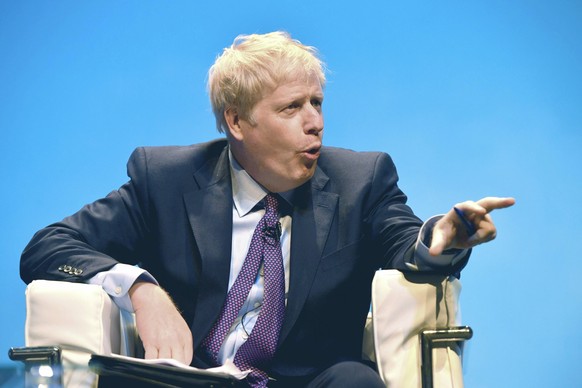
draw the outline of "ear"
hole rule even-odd
[[[235,139],[239,141],[243,141],[243,132],[240,124],[240,117],[235,107],[229,107],[224,112],[224,116],[230,135]]]

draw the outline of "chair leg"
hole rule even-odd
[[[57,387],[62,386],[62,374],[61,349],[56,346],[40,346],[38,347],[32,347],[10,348],[9,353],[9,358],[14,361],[19,361],[24,363],[25,369],[25,386],[30,387],[46,386],[51,387],[55,386]]]
[[[138,358],[144,358],[145,354],[142,342],[138,334],[134,313],[123,310],[120,310],[120,335],[121,337],[120,350],[119,354],[126,356]]]
[[[433,329],[423,330],[421,333],[421,370],[422,388],[433,388],[433,365],[432,354],[433,348],[446,343],[465,341],[470,339],[474,333],[469,326],[463,326],[461,327],[454,327],[443,329]]]

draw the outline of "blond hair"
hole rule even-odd
[[[317,51],[314,47],[302,45],[298,40],[292,39],[288,33],[279,31],[260,35],[239,35],[230,47],[224,49],[209,71],[208,82],[208,89],[213,110],[219,132],[226,132],[228,128],[224,116],[224,111],[235,108],[240,118],[252,121],[251,112],[255,104],[268,93],[284,82],[303,77],[307,79],[316,76],[323,88],[325,84],[325,75],[324,64],[317,56]]]

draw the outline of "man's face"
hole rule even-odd
[[[283,83],[257,103],[251,113],[252,120],[237,119],[235,123],[235,131],[230,130],[235,141],[231,143],[233,153],[236,159],[255,180],[272,192],[283,192],[299,186],[309,180],[314,174],[321,148],[324,123],[322,110],[323,92],[317,77],[310,78]]]

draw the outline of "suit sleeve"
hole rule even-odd
[[[469,254],[452,264],[437,265],[438,259],[429,264],[425,261],[423,266],[411,265],[416,263],[416,247],[423,222],[417,217],[406,203],[407,197],[398,187],[398,175],[393,162],[389,155],[383,153],[378,156],[375,165],[370,195],[372,205],[369,211],[366,222],[369,226],[374,245],[380,251],[376,254],[384,260],[381,264],[383,268],[392,268],[404,271],[418,270],[430,272],[449,274],[456,274],[466,265]]]
[[[112,192],[106,197],[85,206],[78,212],[37,232],[22,253],[20,265],[21,278],[27,283],[35,279],[62,280],[76,282],[85,282],[99,272],[108,270],[118,263],[137,264],[148,251],[151,243],[149,226],[151,217],[149,210],[147,183],[147,167],[145,149],[137,149],[130,158],[127,169],[130,180],[118,190]]]

